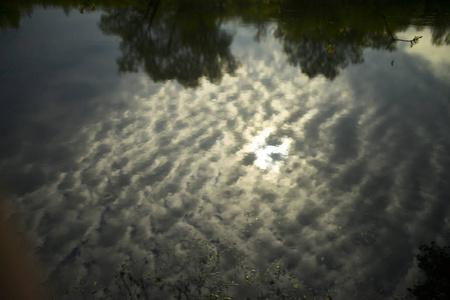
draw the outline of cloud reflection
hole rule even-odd
[[[14,142],[16,134],[22,139],[1,163],[2,174],[12,174],[6,182],[22,192],[15,199],[51,280],[60,284],[61,290],[78,280],[89,278],[109,285],[120,261],[142,258],[150,252],[155,241],[164,244],[180,235],[216,240],[225,239],[235,240],[238,249],[249,256],[249,263],[260,268],[280,259],[302,280],[317,289],[333,288],[337,299],[353,299],[355,294],[369,295],[372,287],[389,297],[408,279],[413,261],[412,250],[418,242],[435,239],[449,233],[448,205],[444,202],[450,195],[448,186],[449,134],[448,86],[416,51],[415,58],[402,51],[392,72],[390,53],[367,51],[365,66],[341,71],[332,83],[319,76],[311,80],[277,58],[279,46],[272,37],[257,51],[251,52],[246,45],[255,45],[245,31],[235,39],[247,42],[232,45],[243,64],[233,77],[224,74],[220,86],[201,79],[197,89],[184,89],[174,81],[156,84],[140,73],[116,77],[114,71],[104,75],[109,83],[101,94],[89,89],[73,97],[86,100],[68,104],[60,102],[60,94],[42,94],[28,100],[37,107],[32,112],[24,108],[31,103],[19,103],[23,123],[9,133],[8,140]],[[59,75],[48,69],[38,84],[47,84]]]
[[[255,158],[253,164],[263,170],[270,170],[275,172],[279,172],[284,160],[285,160],[288,153],[291,142],[291,140],[285,137],[281,140],[281,144],[275,145],[268,144],[266,140],[269,136],[275,129],[270,127],[265,129],[257,136],[253,140],[250,145],[246,147],[246,152],[254,153]]]

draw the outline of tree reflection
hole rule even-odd
[[[448,24],[437,24],[436,26],[432,27],[432,43],[436,45],[450,45],[450,23],[446,23]],[[449,22],[448,19],[447,22]]]
[[[339,71],[351,64],[359,64],[364,62],[363,55],[363,49],[368,47],[373,48],[385,48],[390,42],[390,38],[386,33],[381,15],[377,14],[376,7],[370,3],[359,4],[336,1],[314,2],[288,0],[280,7],[283,23],[279,23],[276,35],[283,47],[284,52],[288,55],[288,61],[295,66],[300,66],[302,72],[309,77],[314,77],[321,74],[332,80],[338,75]],[[395,26],[395,30],[400,28]]]
[[[121,47],[122,55],[117,61],[121,72],[136,72],[140,67],[147,72],[154,81],[162,81],[175,79],[185,87],[196,87],[199,83],[199,79],[204,76],[213,83],[219,83],[225,73],[234,74],[239,65],[238,60],[231,54],[230,47],[232,40],[232,34],[221,29],[222,19],[217,10],[209,11],[184,2],[180,2],[173,5],[166,5],[158,1],[149,1],[146,6],[121,8],[110,10],[107,15],[103,15],[99,25],[104,33],[119,35],[122,39]]]
[[[449,24],[447,19],[441,14],[449,9],[439,4],[429,5],[423,5],[423,1],[412,1],[407,4],[395,1],[384,3],[380,1],[367,2],[331,1],[322,1],[318,2],[285,0],[280,5],[280,14],[282,22],[278,23],[276,35],[282,45],[290,63],[301,68],[301,71],[309,77],[314,77],[321,74],[332,80],[345,68],[350,64],[359,64],[364,62],[362,50],[366,48],[385,49],[393,52],[396,48],[395,41],[408,42],[412,46],[418,43],[421,36],[398,38],[395,33],[405,31],[411,24],[419,26],[431,26],[433,35],[432,42],[439,45],[449,43]],[[424,15],[417,19],[416,15]]]
[[[251,24],[255,30],[254,41],[258,42],[269,34],[268,29],[272,23],[276,25],[275,37],[280,41],[283,51],[287,54],[289,63],[300,68],[303,73],[312,78],[321,74],[330,79],[334,79],[340,71],[350,65],[363,63],[363,49],[368,48],[396,50],[396,41],[413,41],[414,36],[408,37],[398,36],[398,33],[407,29],[411,25],[431,27],[433,45],[450,45],[450,24],[446,13],[449,9],[448,5],[437,1],[412,0],[407,3],[403,1],[302,1],[286,0],[282,1],[268,0],[205,1],[183,0],[136,0],[120,1],[114,0],[92,1],[71,1],[58,0],[44,1],[30,0],[10,1],[0,0],[0,28],[18,28],[22,16],[31,14],[35,5],[63,7],[67,14],[74,8],[81,12],[93,5],[106,13],[101,18],[99,26],[104,33],[120,36],[122,55],[117,61],[121,72],[135,72],[142,68],[155,81],[176,80],[185,87],[196,87],[203,76],[213,83],[219,83],[226,73],[233,75],[239,66],[239,60],[232,55],[230,48],[233,38],[232,34],[221,28],[225,20],[238,20],[246,24]],[[349,28],[343,36],[341,28]]]
[[[308,37],[303,37],[302,39],[296,40],[284,37],[281,42],[283,45],[283,50],[288,56],[288,62],[296,66],[299,66],[304,74],[311,78],[315,77],[321,74],[329,79],[333,79],[339,74],[339,70],[343,69],[349,65],[349,63],[358,64],[363,62],[362,50],[359,46],[352,44],[348,44],[340,45],[339,51],[338,51],[332,55],[327,55],[327,42],[313,39]]]
[[[421,253],[416,255],[416,259],[419,267],[425,277],[424,282],[415,283],[413,288],[408,288],[408,291],[418,299],[448,299],[450,292],[450,246],[439,247],[435,242],[431,242],[430,246],[425,244],[420,245],[419,249]]]

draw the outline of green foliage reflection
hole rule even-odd
[[[232,36],[221,28],[223,18],[217,10],[210,11],[182,2],[170,5],[161,1],[149,1],[146,6],[136,7],[130,7],[110,10],[107,15],[102,16],[99,26],[105,34],[119,35],[122,39],[121,48],[123,55],[118,60],[120,72],[130,72],[137,71],[141,66],[155,82],[175,79],[186,87],[194,87],[198,85],[200,78],[204,76],[213,83],[219,83],[224,73],[234,74],[239,65],[238,60],[231,54],[230,47],[232,40]]]
[[[403,38],[397,38],[397,33],[405,30],[411,25],[432,27],[432,42],[437,45],[450,44],[450,22],[448,16],[450,4],[442,1],[386,1],[374,0],[334,1],[278,0],[215,0],[211,1],[177,0],[125,0],[70,1],[58,0],[43,1],[31,0],[20,0],[16,1],[0,0],[0,28],[18,28],[22,17],[31,15],[34,6],[51,7],[62,7],[67,14],[74,10],[81,14],[100,9],[103,13],[99,26],[105,34],[118,35],[121,39],[122,56],[117,61],[120,72],[134,72],[142,69],[155,81],[176,80],[185,87],[196,87],[203,77],[214,83],[219,83],[225,74],[234,74],[240,65],[239,59],[232,54],[230,48],[233,41],[233,33],[222,28],[225,23],[232,20],[252,25],[255,30],[254,40],[259,41],[268,35],[268,28],[276,27],[272,34],[280,43],[289,63],[300,68],[302,73],[310,77],[321,75],[333,80],[341,70],[352,64],[364,63],[363,52],[365,48],[385,49],[395,51],[397,41],[410,43],[412,47],[419,42],[420,36]]]
[[[413,288],[407,290],[419,300],[432,299],[449,299],[450,295],[450,246],[440,247],[434,241],[429,245],[422,244],[418,249],[422,252],[416,256],[418,266],[425,276],[425,281],[414,284]]]

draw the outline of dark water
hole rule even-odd
[[[263,1],[198,5],[184,1],[136,1],[129,4],[98,1],[95,10],[85,4],[0,2],[0,35],[0,173],[3,193],[12,199],[42,266],[44,277],[58,299],[102,298],[110,294],[112,299],[145,298],[155,299],[221,296],[278,298],[277,293],[299,296],[340,299],[391,299],[407,295],[406,289],[420,276],[413,259],[419,245],[433,241],[444,244],[450,236],[450,47],[449,13],[441,2],[396,4],[329,2],[305,3]]]

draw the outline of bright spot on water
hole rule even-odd
[[[291,139],[284,137],[281,144],[277,146],[269,145],[266,144],[266,140],[269,135],[274,131],[274,128],[268,127],[262,131],[259,135],[254,138],[252,142],[247,148],[247,152],[254,152],[256,156],[256,159],[254,163],[256,166],[264,170],[270,170],[278,172],[280,168],[283,164],[288,152],[291,143]]]

